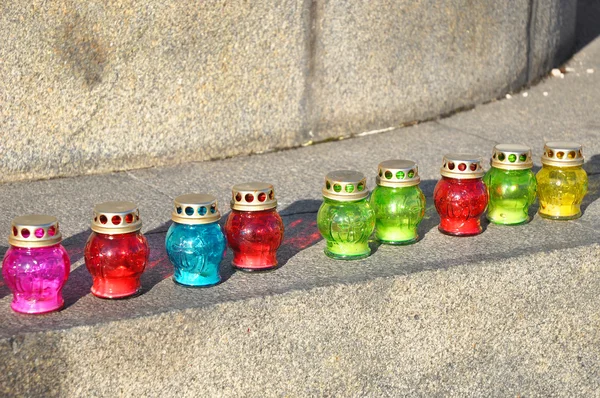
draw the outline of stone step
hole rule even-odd
[[[600,40],[595,40],[568,63],[573,70],[562,78],[550,78],[521,95],[484,105],[448,118],[388,132],[268,154],[110,174],[0,185],[0,215],[5,222],[0,242],[5,242],[10,218],[35,211],[58,215],[74,268],[64,290],[67,305],[61,312],[42,316],[24,316],[11,313],[7,286],[0,285],[0,396],[328,396],[467,395],[478,396],[594,396],[599,383],[600,319],[598,315],[600,278],[600,135],[597,125],[600,74],[587,71],[600,68]],[[515,227],[486,226],[485,233],[467,239],[439,234],[431,197],[444,152],[465,150],[487,157],[496,142],[523,143],[533,148],[535,170],[539,169],[543,143],[551,138],[583,142],[589,185],[581,219],[554,223],[535,215],[530,223]],[[209,289],[188,289],[174,285],[163,245],[173,197],[186,192],[203,191],[215,194],[226,210],[232,184],[259,179],[274,183],[286,229],[286,239],[279,255],[283,266],[275,272],[259,274],[232,273],[224,260],[225,283]],[[368,259],[349,263],[326,258],[315,224],[325,172],[346,167],[367,173],[372,188],[378,162],[400,156],[418,161],[429,208],[420,229],[421,241],[406,247],[376,246]],[[142,295],[128,300],[108,301],[95,298],[89,292],[91,281],[81,258],[94,202],[126,199],[138,203],[152,250]]]
[[[213,305],[202,305],[204,291],[187,293],[187,300],[197,300],[196,308],[42,333],[23,334],[1,342],[3,396],[215,396],[279,397],[284,396],[571,396],[594,396],[600,386],[600,319],[598,315],[600,280],[599,245],[594,245],[499,259],[465,263],[458,259],[442,268],[393,276],[364,264],[343,263],[351,269],[362,268],[370,277],[347,283],[339,283],[308,289],[307,285],[279,295],[275,285],[271,295],[254,298],[243,297]],[[300,260],[281,269],[304,268],[306,273],[320,273],[316,265]],[[124,311],[120,302],[114,303],[115,311]],[[229,280],[223,287],[241,283],[237,280]],[[264,283],[262,274],[255,283]],[[388,266],[397,269],[399,261]],[[175,288],[168,280],[168,289]]]

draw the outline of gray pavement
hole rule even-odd
[[[0,395],[92,396],[199,396],[335,396],[597,396],[600,386],[600,200],[600,39],[594,40],[573,57],[563,78],[550,76],[536,86],[450,117],[388,132],[268,154],[111,174],[0,185],[3,243],[13,216],[34,211],[58,215],[73,263],[73,271],[64,292],[67,304],[63,312],[37,317],[15,315],[9,310],[10,293],[0,285]],[[532,146],[538,169],[544,140],[567,139],[583,142],[590,187],[581,220],[554,223],[535,216],[529,224],[516,227],[487,226],[483,234],[470,238],[454,238],[439,234],[431,197],[445,151],[470,151],[488,158],[494,143],[524,143]],[[163,242],[174,196],[194,191],[215,193],[225,214],[232,184],[257,179],[274,183],[286,226],[286,239],[280,253],[281,269],[264,275],[233,273],[224,261],[225,283],[210,289],[187,289],[174,285]],[[328,170],[350,167],[366,173],[373,188],[377,162],[390,158],[410,158],[419,163],[428,204],[418,243],[404,247],[378,246],[371,257],[354,263],[326,259],[315,223],[323,177]],[[124,198],[138,203],[152,250],[151,263],[143,279],[144,294],[130,300],[108,301],[95,298],[88,292],[91,282],[81,258],[94,202]]]

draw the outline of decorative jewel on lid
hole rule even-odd
[[[139,211],[136,204],[128,201],[111,201],[98,204],[93,209],[94,215],[91,226],[92,231],[104,234],[120,234],[138,231],[142,226],[142,222],[139,215]]]
[[[579,166],[584,164],[584,158],[582,152],[582,146],[579,144],[574,142],[558,141],[546,143],[544,147],[544,153],[541,159],[542,164],[559,167]]]
[[[508,170],[521,170],[533,168],[533,163],[531,149],[530,147],[524,145],[512,144],[499,144],[494,147],[492,154],[492,158],[490,162],[491,166],[501,169]]]
[[[234,185],[232,189],[232,193],[231,208],[235,210],[248,211],[258,211],[270,209],[277,207],[277,201],[275,195],[274,188],[272,184],[261,182],[249,182],[251,183],[246,183]]]
[[[175,197],[174,204],[174,208],[172,214],[172,220],[178,223],[191,225],[198,224],[205,224],[215,222],[221,218],[216,197],[208,194],[186,194]]]
[[[367,197],[369,193],[366,182],[366,178],[363,173],[357,171],[347,170],[337,170],[326,174],[325,181],[325,185],[322,190],[323,197],[339,201],[353,201],[362,199]]]
[[[62,236],[60,232],[57,218],[53,216],[36,214],[16,217],[12,222],[12,229],[8,239],[8,243],[13,246],[22,247],[27,247],[31,248],[52,246],[62,241]]]
[[[412,186],[420,184],[420,177],[418,171],[418,167],[415,162],[408,160],[386,160],[388,161],[381,162],[378,167],[378,175],[376,178],[377,185],[391,187]]]

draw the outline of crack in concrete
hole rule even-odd
[[[146,232],[143,234],[146,236],[150,235],[165,234],[168,232],[168,229],[163,229],[165,230],[154,230]]]

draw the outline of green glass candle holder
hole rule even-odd
[[[380,163],[378,167],[377,186],[371,194],[370,203],[376,216],[375,235],[376,239],[384,244],[403,245],[415,242],[418,238],[417,229],[425,214],[425,198],[419,186],[420,180],[418,173],[418,167],[415,162],[407,160],[389,160]]]
[[[317,216],[317,222],[319,230],[326,242],[325,254],[331,258],[349,260],[364,258],[369,256],[371,252],[368,241],[374,229],[375,223],[375,216],[367,199],[368,193],[365,176],[360,172],[344,170],[327,173],[325,180],[325,186],[322,191],[324,199]]]
[[[533,165],[530,147],[521,145],[501,144],[495,146],[493,150],[490,169],[486,174],[484,179],[489,195],[487,218],[492,223],[504,225],[516,225],[525,223],[529,221],[529,207],[534,203],[536,195],[536,181],[535,176],[531,169]]]
[[[581,217],[581,204],[587,192],[588,186],[588,179],[586,171],[582,167],[584,160],[582,153],[582,148],[580,144],[571,142],[548,142],[545,146],[542,158],[542,169],[537,173],[538,194],[540,206],[539,215],[545,218],[556,220],[571,220]]]

